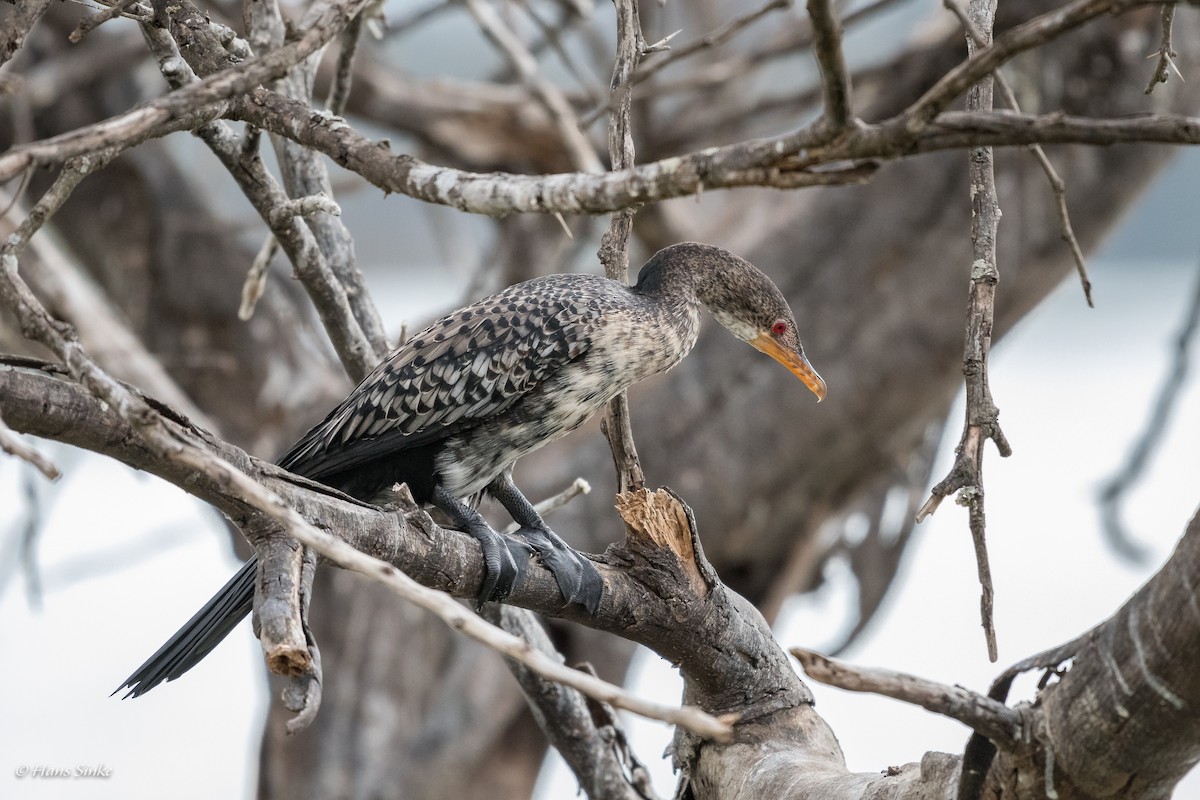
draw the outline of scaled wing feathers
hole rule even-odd
[[[515,286],[444,317],[396,349],[368,375],[342,404],[297,442],[278,464],[296,473],[318,480],[396,451],[435,441],[459,430],[477,425],[511,407],[554,371],[584,354],[599,316],[599,303],[579,286],[535,280]]]

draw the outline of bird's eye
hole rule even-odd
[[[777,336],[780,336],[784,334],[788,331],[788,323],[784,320],[781,319],[774,322],[772,326],[772,333]]]

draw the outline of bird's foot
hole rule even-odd
[[[503,602],[523,580],[528,562],[535,551],[530,544],[500,534],[485,525],[473,526],[468,533],[480,543],[484,556],[485,574],[477,599],[477,610],[487,601]]]
[[[591,561],[574,549],[548,528],[522,527],[517,533],[538,555],[543,564],[551,571],[567,604],[576,603],[582,606],[592,615],[596,615],[603,593],[604,583],[599,573]]]

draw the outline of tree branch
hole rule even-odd
[[[343,367],[356,380],[368,373],[378,361],[373,343],[366,337],[345,287],[333,272],[314,233],[295,212],[292,201],[258,156],[257,148],[247,151],[244,141],[224,121],[213,121],[199,126],[193,131],[223,164],[287,255],[309,295]],[[178,13],[190,8],[191,12],[164,19],[161,26],[143,26],[143,34],[165,77],[176,89],[195,84],[198,80],[191,67],[213,62],[217,43],[205,39],[206,27],[196,24],[196,17],[204,17],[194,6],[175,3],[167,5]],[[167,26],[176,23],[189,33],[185,40],[191,44],[188,61],[183,60]]]
[[[637,68],[645,46],[636,0],[617,0],[617,52],[610,87],[616,102],[608,127],[608,146],[613,170],[629,170],[634,167],[635,153],[632,124],[632,88],[630,78]],[[645,480],[633,437],[629,414],[627,392],[622,391],[606,405],[601,427],[611,449],[617,474],[618,493],[643,488]],[[626,285],[629,281],[628,241],[633,227],[634,209],[626,209],[616,213],[602,238],[599,255],[606,277]]]
[[[25,442],[13,431],[5,423],[1,414],[0,417],[0,450],[33,466],[48,480],[57,480],[61,474],[60,470],[50,460],[36,449]]]
[[[983,466],[983,442],[992,438],[1002,456],[1010,456],[1011,450],[998,423],[998,412],[990,392],[987,371],[994,315],[995,287],[999,277],[996,253],[996,235],[1000,214],[996,192],[992,149],[985,146],[972,149],[970,155],[971,238],[973,251],[963,370],[966,380],[966,417],[963,432],[950,473],[932,489],[930,498],[917,514],[918,522],[933,513],[946,496],[960,491],[959,501],[969,509],[969,523],[982,593],[980,609],[989,658],[993,663],[998,657],[993,618],[993,589],[985,537]],[[973,53],[990,39],[997,0],[973,0],[968,13],[974,30],[985,41],[978,44],[970,29],[967,34],[968,48]],[[967,103],[968,111],[990,110],[992,106],[992,77],[988,75],[969,91]]]
[[[992,740],[1012,748],[1030,735],[1024,731],[1024,722],[1019,714],[1002,703],[959,686],[949,686],[905,673],[884,669],[854,666],[802,648],[793,648],[789,651],[800,663],[807,675],[818,682],[849,691],[872,693],[910,703],[958,721]]]
[[[0,159],[0,183],[31,167],[48,166],[82,154],[108,148],[128,149],[150,138],[160,137],[174,131],[190,129],[222,115],[230,99],[243,95],[252,88],[280,77],[296,64],[328,43],[369,0],[329,0],[320,6],[310,26],[292,42],[264,55],[220,71],[197,83],[171,92],[121,115],[48,139],[9,149]]]
[[[634,786],[633,773],[640,765],[624,763],[623,756],[631,755],[620,744],[624,733],[615,727],[616,717],[602,727],[600,714],[594,714],[587,699],[579,692],[543,678],[519,661],[507,658],[538,725],[575,775],[582,790],[590,800],[645,800],[649,786]],[[485,619],[526,642],[552,659],[563,661],[545,629],[531,612],[502,604],[488,604],[481,612]]]
[[[850,80],[842,49],[843,31],[839,20],[829,0],[808,0],[807,9],[812,22],[814,51],[820,69],[824,94],[824,123],[833,135],[848,127],[852,119]]]
[[[47,372],[29,369],[27,359],[13,366],[0,366],[0,411],[19,430],[85,447],[161,477],[217,507],[241,529],[275,526],[339,566],[367,575],[414,603],[436,614],[451,627],[557,681],[610,704],[712,737],[728,737],[729,724],[693,707],[677,708],[633,697],[620,688],[563,665],[482,620],[446,594],[464,598],[476,596],[486,570],[477,544],[463,533],[438,528],[402,488],[390,510],[373,507],[259,461],[174,417],[158,415],[140,396],[114,382],[115,391],[128,395],[123,407],[143,406],[147,415],[134,428],[127,414],[115,412],[73,383]],[[596,627],[618,633],[636,619],[649,628],[636,638],[648,638],[669,624],[666,608],[645,613],[646,587],[623,571],[598,563],[607,589]],[[526,581],[508,602],[569,620],[592,619],[585,610],[563,607],[554,576],[537,562],[530,562]],[[673,648],[684,650],[683,637],[694,642],[694,631],[675,633]],[[719,700],[725,693],[705,682],[703,697]],[[621,555],[638,562],[648,557],[635,549]],[[168,453],[158,447],[168,439],[174,443]],[[715,708],[713,714],[738,713],[730,708]],[[661,564],[646,567],[654,575]]]

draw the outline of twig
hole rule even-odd
[[[807,675],[818,682],[849,691],[872,693],[920,706],[930,711],[956,720],[994,741],[1014,746],[1025,738],[1020,715],[1001,702],[958,686],[949,686],[898,671],[853,666],[803,648],[793,648],[789,651],[799,662]]]
[[[240,320],[247,321],[253,316],[254,310],[265,289],[269,266],[274,256],[279,250],[278,241],[273,234],[268,233],[255,257],[247,274],[242,290],[238,314]]]
[[[1122,521],[1122,509],[1126,495],[1143,475],[1150,459],[1158,448],[1177,404],[1188,374],[1191,358],[1191,347],[1200,326],[1200,272],[1198,272],[1191,299],[1176,337],[1169,371],[1159,390],[1143,430],[1129,453],[1125,464],[1101,486],[1099,494],[1102,527],[1110,544],[1122,555],[1136,562],[1144,562],[1149,554],[1146,547],[1135,542]]]
[[[1012,451],[998,423],[998,410],[992,398],[987,377],[987,365],[993,326],[995,287],[999,277],[996,259],[996,234],[999,218],[991,147],[978,147],[971,150],[970,161],[972,217],[971,234],[973,254],[963,370],[966,378],[966,419],[955,462],[946,478],[933,487],[930,498],[917,513],[918,522],[933,513],[946,496],[959,491],[959,502],[967,507],[981,590],[981,617],[990,661],[995,662],[998,657],[992,610],[994,593],[986,548],[983,473],[983,442],[990,437],[1003,457]],[[972,0],[969,17],[986,42],[990,37],[995,10],[995,0]],[[968,92],[967,106],[969,111],[988,110],[992,105],[992,80],[989,74]],[[980,45],[968,32],[968,49],[973,54]]]
[[[360,41],[364,20],[368,13],[365,9],[354,17],[340,36],[341,49],[339,53],[335,75],[329,94],[326,105],[331,114],[341,116],[344,112],[351,91],[354,60]]]
[[[824,93],[824,104],[823,125],[827,126],[831,134],[836,133],[847,127],[851,119],[851,87],[842,47],[843,30],[837,16],[832,7],[831,0],[807,0],[807,10],[812,21],[814,52],[821,74]]]
[[[1091,289],[1092,285],[1087,270],[1085,258],[1073,230],[1066,202],[1065,184],[1052,165],[1040,144],[1031,144],[1028,148],[1040,165],[1050,184],[1056,200],[1060,226],[1061,236],[1068,245],[1072,254],[1088,306],[1094,307]],[[957,17],[964,28],[977,44],[986,45],[986,40],[955,0],[943,0],[943,5]],[[1007,105],[1015,112],[1021,112],[1016,96],[1002,70],[997,69],[993,74]]]
[[[631,88],[648,80],[664,68],[704,50],[721,46],[758,19],[774,11],[789,8],[793,5],[793,0],[769,0],[764,4],[734,19],[717,29],[698,38],[672,48],[666,56],[639,65],[629,77],[625,85]],[[608,101],[594,108],[583,117],[584,127],[589,126],[607,112],[615,109],[620,102],[620,94],[613,93]]]
[[[92,15],[83,17],[75,28],[68,36],[69,41],[77,44],[90,32],[102,24],[118,16],[123,16],[129,7],[139,0],[118,0],[105,10]]]
[[[1175,2],[1166,2],[1162,4],[1161,15],[1161,22],[1162,36],[1159,50],[1148,57],[1152,58],[1157,55],[1159,60],[1154,73],[1145,90],[1145,94],[1151,94],[1158,84],[1167,82],[1170,72],[1174,71],[1181,81],[1185,80],[1173,60],[1177,55],[1172,46],[1172,36],[1173,22],[1176,6]]]
[[[627,85],[641,58],[644,42],[636,0],[616,0],[617,18],[617,52],[610,86],[619,104],[610,118],[608,130],[608,149],[613,169],[632,169],[635,157],[632,130],[632,88]],[[618,494],[643,488],[645,480],[633,438],[626,392],[621,392],[610,401],[605,410],[601,428],[607,438],[613,455],[618,481]],[[628,209],[615,213],[601,241],[599,256],[607,277],[623,284],[628,283],[628,239],[632,231],[634,210]]]
[[[35,468],[48,480],[57,480],[61,474],[57,467],[45,456],[35,448],[29,445],[15,432],[5,424],[2,416],[0,416],[0,450],[28,463]]]
[[[553,119],[576,169],[584,172],[597,173],[603,172],[603,167],[591,143],[583,132],[578,116],[560,89],[540,74],[536,60],[516,35],[504,22],[491,6],[481,0],[466,0],[466,6],[484,33],[501,51],[510,62],[534,95],[541,102]]]

